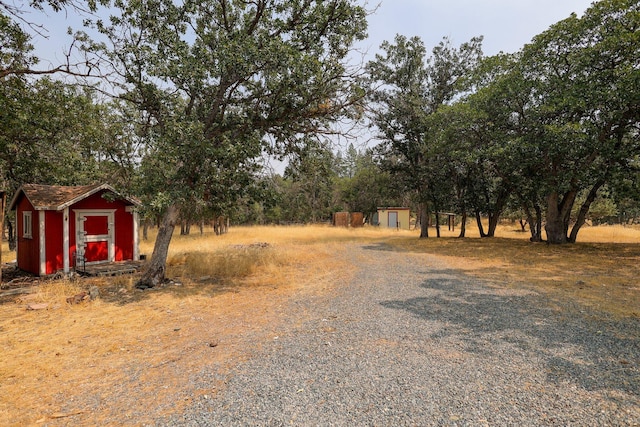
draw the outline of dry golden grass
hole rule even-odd
[[[2,240],[1,245],[2,251],[1,255],[1,259],[0,259],[2,263],[5,263],[14,261],[16,255],[15,251],[9,251],[8,243],[4,240]]]
[[[229,234],[215,236],[211,231],[202,236],[195,234],[188,236],[174,236],[167,262],[167,276],[185,281],[214,282],[224,285],[261,284],[269,286],[284,283],[290,283],[290,273],[300,268],[310,268],[319,264],[319,270],[326,270],[327,262],[331,263],[333,251],[342,244],[349,241],[378,240],[398,232],[380,230],[376,228],[344,229],[322,226],[300,226],[290,227],[257,226],[233,228]],[[151,242],[155,236],[151,235],[150,242],[141,243],[141,252],[151,254],[153,250]],[[412,234],[408,232],[400,232],[407,236]]]
[[[607,313],[622,316],[640,316],[640,284],[638,280],[640,273],[640,227],[606,226],[583,228],[578,237],[578,243],[569,245],[548,245],[544,243],[529,243],[529,233],[518,232],[519,225],[499,226],[495,238],[479,239],[477,229],[470,223],[467,235],[475,237],[460,239],[452,237],[458,233],[444,232],[447,237],[440,239],[393,239],[393,244],[405,250],[428,253],[446,257],[449,264],[456,268],[467,271],[480,278],[486,278],[519,287],[533,287],[560,299],[566,298]]]
[[[145,423],[144,414],[159,401],[175,403],[165,411],[172,411],[186,403],[178,385],[185,374],[198,372],[204,363],[223,369],[226,364],[243,356],[249,350],[238,347],[238,335],[249,329],[268,334],[281,320],[287,299],[294,293],[323,293],[350,276],[352,268],[335,255],[345,241],[379,240],[389,234],[376,229],[356,230],[333,229],[328,227],[251,227],[231,229],[229,234],[217,237],[210,231],[204,235],[174,236],[168,259],[168,276],[179,282],[157,290],[142,292],[134,289],[135,276],[73,280],[40,281],[36,293],[18,298],[12,297],[0,300],[0,396],[0,425],[18,426],[59,420],[76,425],[108,424],[110,419],[126,410],[133,424]],[[101,299],[74,305],[67,304],[66,298],[95,285],[101,289]],[[47,310],[27,311],[25,305],[38,302],[50,304]],[[141,242],[141,253],[152,254],[152,242]],[[10,260],[16,256],[5,249],[2,258]],[[131,395],[130,401],[122,402],[122,395]],[[112,401],[117,395],[119,405],[114,406]]]
[[[223,237],[208,233],[173,237],[168,260],[168,276],[179,282],[156,290],[142,292],[134,289],[135,276],[96,279],[41,281],[33,295],[0,299],[0,425],[21,426],[55,422],[71,425],[109,424],[115,415],[133,425],[146,423],[150,407],[157,408],[157,402],[173,402],[156,410],[172,412],[188,403],[179,386],[185,375],[194,375],[206,365],[221,371],[251,351],[241,339],[247,330],[266,338],[275,333],[286,312],[287,299],[298,293],[324,293],[351,277],[354,268],[337,256],[347,242],[387,242],[401,250],[438,255],[451,267],[516,287],[534,287],[558,298],[567,298],[619,316],[639,315],[638,262],[640,258],[640,229],[613,227],[585,229],[580,237],[584,243],[559,247],[528,243],[526,234],[512,231],[517,227],[502,227],[496,239],[456,239],[457,232],[443,231],[443,239],[418,240],[418,233],[367,228],[355,230],[316,226],[299,227],[236,227]],[[66,304],[66,298],[95,285],[101,289],[101,299],[76,305]],[[28,302],[48,303],[48,310],[26,311]],[[152,242],[141,242],[142,253],[152,254]],[[3,246],[3,261],[16,258]],[[197,390],[199,394],[214,394],[215,390]]]

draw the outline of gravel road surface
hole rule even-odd
[[[223,373],[206,368],[188,380],[192,388],[212,392],[197,396],[184,412],[157,421],[157,425],[196,426],[485,426],[640,426],[640,319],[615,319],[566,301],[553,301],[543,294],[478,279],[448,267],[439,258],[396,251],[382,244],[366,246],[350,245],[342,255],[359,268],[351,283],[339,283],[328,293],[296,297],[286,306],[286,318],[269,333],[246,338],[260,340],[251,355]]]

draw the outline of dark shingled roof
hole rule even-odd
[[[82,186],[60,186],[29,184],[25,184],[15,194],[10,204],[10,210],[14,210],[21,194],[24,194],[36,210],[62,210],[100,191],[105,190],[113,193],[120,199],[125,200],[133,205],[139,206],[140,202],[132,198],[124,197],[118,194],[111,186],[104,184],[97,184]]]

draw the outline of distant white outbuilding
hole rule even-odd
[[[393,228],[406,230],[410,230],[410,208],[406,207],[377,207],[378,226],[386,228]]]

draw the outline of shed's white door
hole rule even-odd
[[[111,262],[115,260],[114,229],[114,216],[112,212],[96,211],[83,211],[77,213],[77,238],[76,243],[78,256],[81,260],[83,257],[86,263]]]
[[[391,228],[397,228],[398,226],[398,212],[389,212],[388,217],[388,227]]]

